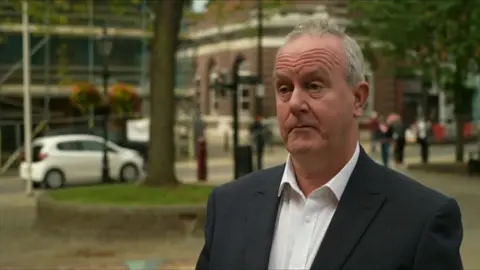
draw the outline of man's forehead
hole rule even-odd
[[[275,67],[275,71],[284,70],[292,70],[296,72],[300,72],[300,69],[307,71],[309,67],[332,69],[336,67],[343,67],[346,59],[343,50],[343,45],[340,38],[333,36],[316,36],[304,35],[288,42],[282,47],[279,50],[276,57]]]
[[[309,51],[321,51],[339,54],[343,51],[343,46],[342,39],[336,36],[328,34],[325,34],[321,36],[317,36],[309,34],[305,34],[286,42],[282,47],[280,47],[277,53],[277,57],[282,56],[297,56]]]

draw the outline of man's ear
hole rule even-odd
[[[364,115],[364,109],[369,97],[369,86],[367,82],[363,81],[357,84],[353,92],[354,96],[354,118],[358,118]]]

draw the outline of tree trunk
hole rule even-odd
[[[178,181],[175,174],[175,138],[174,132],[175,118],[175,96],[174,92],[175,82],[176,58],[176,52],[179,41],[179,32],[185,0],[163,0],[155,3],[154,8],[155,17],[150,59],[150,100],[151,104],[150,129],[150,139],[148,175],[143,184],[149,186],[158,186],[177,185]]]
[[[456,121],[456,132],[455,153],[455,158],[456,162],[461,163],[463,163],[464,159],[464,143],[465,145],[464,138],[464,126],[466,121],[465,120],[466,118],[464,114],[457,114],[455,115]]]

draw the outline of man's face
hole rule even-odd
[[[309,35],[302,35],[290,41],[281,48],[277,54],[275,66],[275,80],[277,119],[280,127],[280,132],[289,153],[301,153],[322,150],[332,146],[344,144],[346,139],[351,135],[352,125],[356,125],[355,118],[363,115],[363,107],[368,95],[368,86],[367,82],[362,82],[352,89],[346,80],[347,60],[344,52],[342,39],[332,35],[315,36]]]

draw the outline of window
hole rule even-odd
[[[238,103],[241,110],[241,111],[245,113],[245,112],[250,110],[250,89],[245,85],[240,85],[239,87],[240,91],[238,91]]]
[[[241,104],[241,109],[246,111],[250,109],[250,102],[246,101],[243,101]]]
[[[82,147],[80,143],[76,142],[62,142],[57,144],[57,149],[63,151],[81,151]]]
[[[80,141],[79,143],[81,146],[81,150],[86,151],[99,151],[103,152],[103,148],[104,146],[103,142],[101,142],[90,140],[86,140],[84,141]],[[108,146],[107,147],[107,151],[112,152],[116,152],[114,149]]]
[[[249,89],[242,89],[242,97],[247,98],[250,96],[250,92]]]

